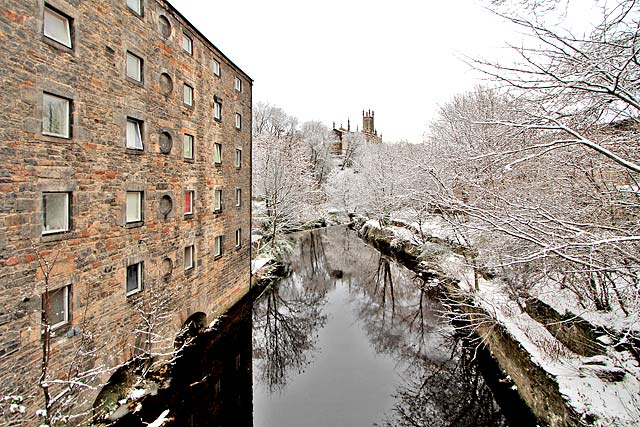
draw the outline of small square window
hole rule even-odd
[[[221,70],[220,66],[220,62],[215,59],[212,59],[211,63],[212,67],[212,70],[213,74],[219,77],[221,74],[220,70]]]
[[[50,94],[44,92],[43,97],[43,134],[46,135],[66,138],[70,138],[71,134],[70,118],[71,102],[70,100]]]
[[[184,271],[189,270],[193,268],[194,266],[194,247],[195,246],[191,245],[184,248]]]
[[[138,82],[142,82],[143,78],[143,59],[132,53],[127,51],[126,56],[126,73],[127,77]]]
[[[70,290],[71,286],[68,285],[61,288],[47,292],[42,297],[42,309],[46,316],[46,323],[53,329],[58,328],[70,322]]]
[[[142,121],[131,118],[127,118],[126,139],[126,147],[132,149],[139,150],[143,150],[144,148],[142,140]]]
[[[235,118],[235,125],[236,129],[241,129],[242,122],[242,118],[240,113],[236,113]]]
[[[241,80],[237,77],[235,77],[235,89],[236,91],[241,92],[242,90],[242,84]]]
[[[220,101],[214,100],[214,119],[219,120],[221,120],[222,116],[222,105]]]
[[[194,156],[194,135],[184,134],[183,143],[183,155],[185,159],[193,160]]]
[[[235,152],[235,167],[238,169],[240,169],[242,164],[242,150],[240,149],[236,149]]]
[[[185,191],[184,194],[184,215],[190,215],[194,213],[193,205],[194,197],[194,191]]]
[[[222,210],[222,191],[221,189],[217,189],[214,193],[214,211],[219,212]]]
[[[127,296],[142,290],[143,282],[143,264],[144,263],[140,262],[127,266],[126,291]]]
[[[242,239],[242,234],[241,229],[237,229],[235,232],[235,246],[237,247],[241,247]]]
[[[45,6],[44,11],[44,35],[48,38],[53,40],[65,46],[70,48],[72,47],[71,34],[71,19],[68,17],[52,9],[49,6]]]
[[[235,205],[236,207],[240,207],[242,202],[242,191],[240,188],[236,188],[235,193],[236,204]]]
[[[126,5],[127,3],[128,8],[130,9],[137,14],[137,15],[142,16],[142,0],[127,0]]]
[[[182,42],[182,46],[184,51],[191,55],[193,54],[193,42],[192,38],[187,35],[188,34],[183,33]]]
[[[42,235],[65,232],[69,230],[70,194],[65,192],[47,192],[43,194],[43,206],[42,210],[43,214],[43,224]]]
[[[214,163],[217,164],[221,164],[222,160],[222,145],[219,143],[214,143]]]
[[[214,257],[218,257],[222,256],[223,252],[223,237],[221,236],[216,236],[214,240]]]
[[[193,87],[185,83],[183,86],[183,103],[189,106],[193,106],[193,96],[194,92]]]
[[[143,221],[143,192],[139,192],[126,192],[126,223],[134,223]]]

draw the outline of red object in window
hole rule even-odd
[[[188,191],[186,192],[185,193],[185,197],[184,214],[191,214],[193,211],[192,207],[193,199],[192,201],[193,192],[189,191]]]

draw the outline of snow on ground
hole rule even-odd
[[[251,261],[251,274],[255,274],[266,265],[275,260],[271,257],[262,257],[258,256],[257,258]]]

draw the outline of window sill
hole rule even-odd
[[[126,297],[129,298],[141,293],[142,292],[142,288],[138,288],[138,289],[133,290],[126,293]]]
[[[43,243],[53,242],[65,240],[70,238],[74,235],[73,234],[70,230],[68,231],[54,232],[52,233],[42,234],[40,240]]]
[[[127,7],[128,11],[133,15],[139,19],[143,20],[144,22],[144,9],[140,14],[138,13],[134,10],[129,7]]]
[[[183,100],[183,107],[188,110],[191,111],[193,111],[195,108],[195,104],[193,103],[190,105],[186,103]]]
[[[221,168],[222,166],[222,162],[214,162],[214,166],[217,168]]]
[[[125,75],[125,80],[130,83],[136,86],[144,88],[144,80],[140,81],[134,79],[130,77]]]
[[[135,222],[129,222],[125,224],[125,228],[129,229],[134,228],[142,227],[144,225],[144,221],[137,221]]]
[[[218,118],[214,116],[214,121],[221,123],[222,123],[222,118]]]
[[[222,258],[223,255],[221,254],[219,255],[214,255],[213,259],[214,261],[219,259]]]
[[[183,161],[189,163],[195,163],[195,159],[193,158],[184,158],[183,156]]]
[[[222,212],[222,209],[214,209],[213,212],[214,215],[218,215],[222,214],[223,210]]]
[[[184,219],[193,219],[194,215],[194,213],[187,213],[189,214],[184,214]]]
[[[43,42],[48,45],[60,51],[68,53],[75,56],[75,52],[71,46],[71,48],[55,40],[48,37],[43,34],[42,37]],[[73,45],[73,40],[72,42],[72,47]]]
[[[189,268],[184,270],[184,274],[187,276],[189,276],[193,274],[195,270],[195,267],[193,266]]]
[[[61,136],[57,135],[49,134],[42,132],[42,139],[45,141],[51,142],[70,141],[72,138],[72,136]]]
[[[126,153],[134,155],[140,155],[144,154],[144,148],[140,149],[125,147],[125,149]]]

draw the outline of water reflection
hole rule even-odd
[[[296,248],[290,260],[292,268],[291,276],[270,289],[254,305],[254,410],[255,426],[337,425],[423,426],[507,426],[506,422],[477,368],[473,353],[453,338],[451,330],[438,314],[441,308],[436,299],[430,298],[430,285],[365,244],[346,228],[337,227],[296,236]]]

